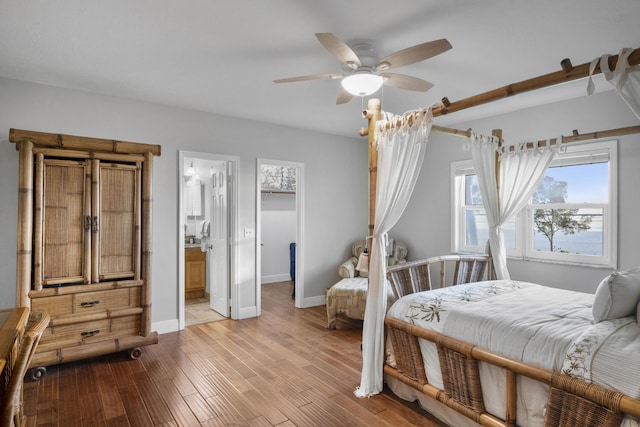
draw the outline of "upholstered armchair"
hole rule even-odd
[[[367,273],[356,270],[359,257],[364,250],[366,243],[364,239],[352,244],[352,257],[340,266],[339,275],[343,278],[327,290],[327,300],[326,304],[328,321],[327,325],[328,329],[335,329],[337,315],[341,314],[352,319],[364,319],[368,286]],[[403,243],[390,239],[386,248],[387,262],[388,266],[406,263],[406,259],[408,251],[407,246]],[[395,300],[393,289],[387,280],[387,304],[389,308]]]
[[[343,278],[367,277],[367,273],[358,271],[356,269],[359,257],[366,247],[366,240],[360,240],[353,243],[351,249],[353,256],[339,266],[339,275]],[[387,261],[387,265],[390,266],[406,262],[408,251],[407,245],[399,241],[389,238],[389,243],[386,249]]]

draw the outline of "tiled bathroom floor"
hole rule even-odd
[[[189,326],[203,323],[207,323],[227,319],[225,317],[210,308],[209,300],[205,298],[196,298],[194,299],[185,300],[185,326]]]

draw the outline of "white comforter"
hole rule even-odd
[[[546,287],[532,283],[512,281],[487,281],[413,294],[401,298],[388,310],[388,315],[480,346],[502,355],[551,370],[564,372],[622,392],[636,398],[640,398],[640,327],[633,316],[594,325],[591,309],[593,295]],[[530,379],[518,378],[518,424],[524,426],[541,426],[547,394],[547,387]],[[480,363],[480,369],[487,411],[503,418],[505,413],[504,399],[505,393],[504,374],[497,368]],[[443,388],[435,345],[421,339],[421,345],[429,382],[436,387]]]

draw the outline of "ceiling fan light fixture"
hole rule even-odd
[[[379,90],[384,81],[383,77],[369,72],[360,72],[349,75],[343,78],[341,82],[342,86],[345,90],[353,95],[362,96],[367,96]]]

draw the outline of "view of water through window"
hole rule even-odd
[[[604,253],[604,235],[603,231],[604,209],[596,205],[608,203],[608,162],[598,162],[585,164],[550,167],[545,177],[532,198],[531,211],[532,224],[528,228],[533,235],[532,243],[534,251],[540,251],[600,256]],[[488,227],[476,175],[466,175],[465,180],[466,228],[466,243],[470,246],[483,246],[488,238]],[[503,227],[506,248],[516,248],[516,229],[515,220],[513,219]]]

